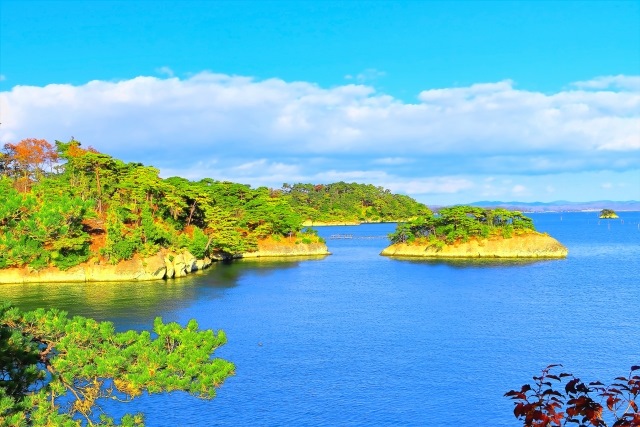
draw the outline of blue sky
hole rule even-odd
[[[616,199],[640,201],[640,1],[572,2],[395,1],[296,2],[242,1],[163,2],[159,1],[0,1],[0,143],[14,142],[27,137],[66,140],[71,136],[115,156],[158,166],[163,176],[177,174],[195,179],[207,176],[259,185],[278,186],[285,182],[330,182],[339,180],[374,183],[407,194],[429,204],[463,203],[482,199],[531,201]]]

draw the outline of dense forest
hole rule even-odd
[[[426,206],[405,195],[392,194],[389,190],[369,184],[363,184],[340,182],[326,185],[298,184],[290,185],[285,183],[280,191],[292,208],[306,220],[314,223],[333,222],[393,222],[412,219],[431,212]]]
[[[161,248],[186,248],[199,259],[213,253],[234,254],[255,250],[259,239],[270,237],[309,242],[319,239],[312,232],[302,233],[302,218],[291,208],[286,200],[264,187],[253,189],[246,185],[205,179],[195,182],[176,177],[161,180],[158,169],[138,163],[126,163],[90,148],[84,149],[78,141],[56,142],[54,147],[45,140],[26,139],[17,144],[7,144],[0,160],[0,198],[5,202],[0,205],[0,268],[28,265],[36,269],[52,264],[64,270],[97,255],[112,263],[131,258],[136,253],[146,255],[155,253]]]
[[[444,245],[460,241],[467,242],[471,237],[485,238],[496,235],[508,238],[515,234],[530,232],[535,230],[532,220],[519,212],[502,209],[488,209],[463,205],[440,209],[437,214],[427,214],[405,223],[399,224],[394,232],[390,236],[392,243],[406,242],[427,243],[442,247]]]
[[[340,183],[324,185],[296,184],[292,186],[285,183],[281,189],[253,188],[247,185],[205,178],[196,182],[177,177],[161,179],[158,169],[138,163],[126,163],[82,144],[74,139],[67,142],[56,141],[54,146],[42,139],[26,139],[14,144],[6,144],[0,155],[0,248],[0,268],[29,266],[37,270],[52,265],[64,270],[93,258],[112,263],[130,259],[137,254],[145,256],[155,254],[161,249],[186,249],[198,258],[215,255],[224,257],[257,250],[259,241],[266,240],[290,244],[322,241],[313,230],[303,229],[303,221],[380,221],[411,218],[430,213],[427,207],[406,196],[391,194],[389,190],[369,185]]]

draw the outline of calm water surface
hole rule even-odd
[[[151,328],[154,316],[184,324],[194,317],[203,328],[224,329],[229,342],[215,354],[236,363],[237,375],[226,382],[213,401],[199,400],[181,393],[141,398],[132,403],[108,407],[114,413],[144,411],[149,426],[338,425],[518,426],[512,414],[512,403],[502,396],[507,390],[521,386],[548,364],[559,363],[584,380],[607,380],[628,373],[629,366],[640,363],[640,213],[622,213],[621,220],[599,221],[596,213],[531,214],[539,230],[548,232],[570,248],[568,259],[531,262],[436,262],[390,259],[377,255],[388,243],[382,239],[327,240],[333,255],[321,259],[281,261],[246,261],[216,265],[206,272],[184,279],[151,283],[31,285],[0,285],[0,300],[10,300],[22,308],[57,307],[78,314],[115,322],[119,330]],[[322,236],[346,232],[355,236],[382,236],[394,230],[393,223],[319,229]]]

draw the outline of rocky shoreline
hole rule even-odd
[[[438,248],[434,245],[398,243],[385,248],[380,254],[384,256],[418,257],[429,258],[454,258],[458,259],[465,258],[565,258],[568,253],[567,248],[555,239],[545,234],[537,233],[530,233],[523,235],[517,235],[510,238],[494,237],[486,239],[472,239],[467,242],[461,242],[448,245]]]
[[[163,250],[152,256],[148,257],[135,256],[130,260],[122,261],[114,265],[102,262],[86,262],[64,271],[54,267],[37,270],[30,269],[29,267],[0,269],[0,284],[19,283],[36,283],[85,282],[140,281],[158,280],[182,277],[192,273],[206,269],[215,261],[219,261],[229,258],[221,255],[210,258],[198,259],[187,251],[174,252]],[[302,244],[286,245],[240,254],[231,258],[285,257],[292,256],[313,256],[330,254],[325,243]]]

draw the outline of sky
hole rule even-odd
[[[481,200],[542,201],[640,200],[640,0],[618,1],[239,1],[58,1],[0,0],[0,145],[28,138],[68,141],[71,137],[120,159],[156,166],[163,177],[211,178],[277,188],[284,183],[327,183],[340,181],[369,183],[407,194],[429,205],[467,203]]]

